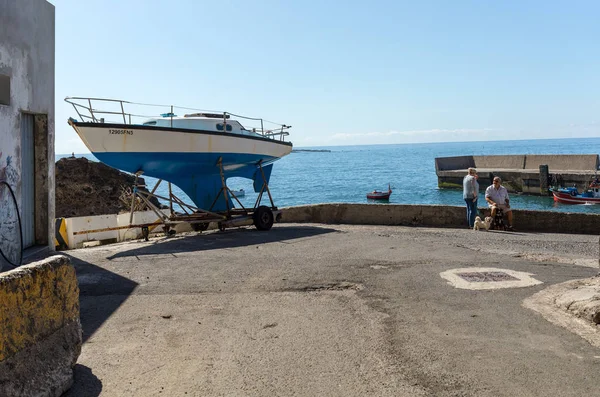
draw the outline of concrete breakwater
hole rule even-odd
[[[548,195],[548,186],[576,186],[580,190],[587,188],[591,180],[596,174],[600,165],[598,154],[578,154],[574,155],[510,155],[442,157],[434,159],[439,188],[462,188],[462,181],[467,172],[467,168],[472,167],[477,169],[479,176],[480,188],[484,189],[491,184],[492,179],[496,176],[502,178],[504,186],[511,192],[539,195]]]

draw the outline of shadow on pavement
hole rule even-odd
[[[91,369],[78,363],[74,368],[74,385],[65,393],[60,397],[94,397],[99,396],[102,390],[102,382],[93,373]]]
[[[285,243],[291,240],[308,237],[312,237],[327,233],[338,232],[337,230],[328,228],[308,226],[293,226],[295,227],[275,228],[267,232],[259,231],[255,229],[229,229],[223,232],[215,232],[188,236],[181,238],[171,239],[167,238],[158,240],[154,243],[127,251],[119,252],[106,258],[109,260],[127,257],[135,257],[148,255],[171,254],[182,252],[190,252],[219,249],[238,247],[276,242]]]
[[[136,282],[122,276],[90,263],[64,253],[62,254],[68,256],[75,268],[80,291],[80,315],[83,333],[83,342],[86,342],[89,338],[118,308],[129,296],[138,285]],[[85,299],[88,297],[95,297],[103,295],[103,299]]]

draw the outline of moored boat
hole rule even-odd
[[[381,191],[375,190],[371,192],[367,193],[367,199],[378,200],[388,200],[390,197],[392,192],[391,185],[388,185],[388,191]]]
[[[119,100],[74,97],[64,99],[75,107],[79,120],[70,118],[69,123],[75,130],[92,154],[103,163],[131,173],[140,173],[173,183],[186,193],[198,208],[215,212],[228,210],[234,206],[231,197],[223,193],[223,183],[229,177],[242,177],[254,180],[254,190],[259,193],[269,181],[273,163],[292,152],[292,143],[285,140],[291,127],[284,124],[275,124],[259,118],[249,118],[226,112],[211,112],[201,111],[177,116],[174,111],[191,109],[169,107],[170,111],[157,117],[139,116],[143,110],[137,110],[145,105]],[[105,117],[116,117],[118,121],[105,121]],[[271,130],[265,125],[275,125]]]
[[[600,181],[596,178],[589,186],[587,190],[581,193],[579,193],[576,187],[571,187],[554,189],[552,190],[554,201],[564,204],[600,204]]]

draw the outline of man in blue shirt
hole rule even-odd
[[[509,230],[512,230],[513,218],[512,211],[510,207],[508,192],[506,188],[501,185],[501,178],[497,177],[494,177],[493,184],[486,189],[485,196],[486,201],[488,202],[489,208],[491,208],[491,214],[492,218],[495,217],[498,208],[502,209],[507,215],[509,225],[508,226]]]

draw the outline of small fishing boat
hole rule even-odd
[[[388,185],[388,191],[381,191],[375,190],[371,192],[367,193],[367,199],[378,200],[387,200],[389,199],[392,192],[391,187],[392,186]]]
[[[552,192],[554,197],[554,201],[564,204],[600,204],[600,180],[596,179],[589,185],[589,187],[586,191],[579,193],[576,187],[572,187],[553,189]]]
[[[245,192],[244,189],[234,190],[232,188],[231,193],[233,194],[237,197],[243,197],[245,196]]]

